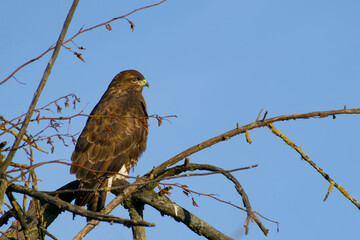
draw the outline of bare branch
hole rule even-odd
[[[65,44],[71,41],[79,35],[86,32],[94,29],[99,27],[108,25],[109,23],[119,19],[123,19],[132,14],[138,11],[156,6],[161,4],[167,0],[163,0],[159,2],[151,5],[150,5],[136,9],[124,15],[117,17],[105,22],[86,29],[81,28],[78,32],[67,40],[61,44]],[[51,47],[37,57],[28,61],[20,66],[14,71],[6,78],[2,81],[1,80],[0,85],[4,83],[14,76],[17,72],[26,66],[33,62],[38,60],[48,53],[54,49],[56,50],[56,49],[58,45],[57,43],[55,47]]]
[[[145,203],[151,206],[157,210],[161,213],[171,216],[177,221],[181,222],[194,232],[201,236],[208,238],[206,239],[223,240],[230,240],[231,238],[220,232],[214,228],[209,224],[196,216],[190,212],[180,206],[176,204],[171,202],[165,198],[161,198],[154,190],[149,191],[143,190],[133,194],[132,198]]]
[[[260,121],[256,121],[247,125],[241,127],[237,127],[234,129],[207,140],[184,151],[163,163],[148,173],[156,176],[167,168],[177,163],[183,159],[195,153],[213,145],[222,141],[228,140],[232,137],[250,130],[261,127],[267,126],[267,124],[280,121],[293,120],[299,119],[320,118],[337,115],[344,114],[360,114],[360,109],[340,109],[342,110],[323,111],[313,112],[300,114],[284,115]]]
[[[19,221],[22,228],[22,230],[26,239],[29,239],[29,229],[27,225],[24,217],[21,211],[21,207],[20,206],[17,202],[12,193],[7,191],[7,195],[14,211],[15,216],[18,221]]]
[[[0,218],[0,227],[3,226],[3,225],[8,223],[9,219],[15,216],[14,212],[12,209],[8,211],[3,214]]]
[[[26,194],[33,197],[56,206],[63,210],[69,211],[79,215],[99,220],[109,222],[121,223],[125,226],[129,227],[133,225],[148,226],[155,226],[154,224],[143,221],[138,221],[116,217],[100,213],[90,211],[78,206],[73,205],[60,199],[38,191],[14,184],[8,185],[8,191],[12,191],[20,193]]]
[[[316,117],[322,118],[324,117],[342,114],[360,114],[360,109],[340,109],[342,110],[323,111],[300,114],[284,115],[268,119],[261,121],[256,121],[250,124],[241,127],[237,127],[234,129],[229,131],[207,140],[184,151],[170,159],[166,161],[146,174],[142,179],[137,179],[134,183],[129,185],[130,186],[125,187],[124,191],[120,194],[106,206],[105,213],[109,213],[118,205],[133,193],[137,191],[142,185],[146,184],[147,177],[154,178],[164,171],[167,168],[177,163],[183,159],[195,153],[222,141],[230,139],[232,137],[245,132],[247,130],[251,130],[257,128],[266,126],[270,123],[280,121],[302,119],[306,119]],[[92,220],[73,238],[77,240],[81,239],[97,225],[100,223],[96,220]]]
[[[38,100],[46,83],[51,72],[51,70],[55,62],[61,47],[65,36],[71,21],[79,0],[74,0],[66,19],[55,47],[52,57],[49,61],[39,85],[37,90],[35,93],[32,101],[23,123],[20,131],[12,147],[12,149],[8,155],[5,161],[0,168],[0,175],[2,178],[6,170],[12,161],[18,147],[25,133],[30,120],[36,106]]]
[[[263,110],[264,109],[261,109],[257,117],[256,121],[258,121],[260,117]]]
[[[254,165],[253,165],[246,167],[239,168],[228,170],[221,170],[204,173],[196,173],[192,174],[186,173],[187,174],[178,175],[168,176],[163,179],[166,180],[181,178],[187,177],[200,176],[205,176],[217,174],[222,174],[220,173],[226,172],[228,173],[237,171],[250,169],[253,168],[258,167],[258,164]],[[198,170],[208,170],[206,169],[202,169],[198,168],[200,169],[195,169]],[[188,171],[191,170],[192,172],[192,169],[188,169]]]
[[[143,219],[143,215],[144,205],[143,203],[131,200],[129,200],[124,202],[124,207],[129,210],[128,211],[131,219],[138,221],[142,221]],[[145,229],[143,226],[132,226],[133,240],[146,240]],[[114,181],[114,185],[117,185],[117,182]],[[124,180],[122,181],[127,183],[125,184],[128,184],[129,183]]]
[[[140,186],[146,182],[146,179],[138,179],[132,184],[131,184],[127,187],[114,199],[104,208],[103,212],[106,214],[110,213],[113,209],[119,205],[134,192],[138,190]],[[78,240],[84,238],[91,230],[95,228],[95,226],[99,224],[100,220],[90,220],[92,221],[88,222],[86,226],[80,231],[78,233],[73,239],[74,240]]]
[[[168,176],[176,175],[180,173],[185,171],[206,170],[211,171],[215,173],[219,173],[223,175],[235,184],[235,188],[242,198],[243,203],[247,213],[250,220],[254,220],[262,231],[263,231],[264,235],[267,235],[268,231],[265,227],[261,222],[253,211],[247,195],[245,191],[241,185],[237,180],[230,172],[218,167],[206,164],[185,163],[184,165],[175,167],[167,170],[161,175],[157,178],[160,182],[160,179],[168,179]],[[246,235],[248,232],[248,221],[245,222]],[[227,203],[227,202],[221,200],[212,196],[211,197],[222,202]],[[249,169],[248,167],[244,169]],[[231,204],[229,205],[236,206]]]
[[[40,151],[45,152],[43,153],[48,153],[34,143],[31,139],[31,137],[26,134],[26,131],[21,139],[27,142],[33,147],[34,147]],[[7,129],[4,124],[0,125],[0,130],[3,130],[5,134],[7,132],[15,136],[16,138],[18,135],[18,134],[15,130]],[[2,116],[0,116],[0,120],[4,121],[4,122],[6,121],[4,117]],[[9,122],[11,125],[17,129],[18,129],[18,127],[10,122]]]
[[[321,174],[330,184],[328,191],[324,200],[326,200],[327,197],[331,191],[332,187],[334,186],[349,200],[360,210],[360,205],[357,200],[352,197],[351,196],[343,187],[339,185],[321,168],[316,165],[309,157],[306,153],[301,150],[301,147],[299,147],[287,137],[278,130],[271,124],[268,124],[268,126],[275,135],[279,137],[288,145],[294,149],[300,154],[302,159],[303,159],[310,164],[313,168],[317,170],[317,172]]]

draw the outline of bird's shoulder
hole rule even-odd
[[[121,92],[116,94],[107,94],[105,93],[96,106],[95,106],[90,115],[113,114],[125,114],[131,112],[138,111],[136,110],[143,108],[146,112],[146,104],[144,99],[142,95],[135,92]]]

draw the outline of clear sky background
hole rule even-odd
[[[112,32],[103,27],[78,36],[74,42],[87,50],[82,51],[85,64],[63,47],[37,106],[42,106],[66,94],[75,93],[81,100],[76,110],[64,109],[63,116],[70,116],[85,108],[84,113],[90,113],[115,75],[122,70],[138,69],[151,84],[144,92],[149,114],[178,115],[158,128],[156,119],[150,119],[148,146],[132,176],[142,174],[189,147],[236,127],[237,122],[241,126],[255,121],[260,110],[268,111],[268,118],[280,115],[347,108],[359,108],[360,66],[360,2],[353,0],[286,1],[282,0],[264,1],[169,0],[162,5],[133,14],[129,18],[135,25],[135,32],[131,31],[127,20],[121,20],[111,23]],[[250,226],[250,233],[245,237],[243,225],[247,214],[237,209],[203,196],[194,196],[199,207],[192,206],[191,199],[185,196],[180,188],[172,190],[171,199],[226,234],[236,239],[268,239],[277,240],[294,239],[357,239],[359,235],[360,214],[358,209],[335,188],[327,200],[323,202],[329,184],[295,152],[266,128],[249,131],[253,142],[250,146],[242,134],[189,157],[191,162],[212,164],[227,169],[259,164],[258,168],[234,173],[245,189],[254,210],[271,219],[280,222],[280,231],[276,232],[276,225],[263,219],[262,221],[269,230],[269,236],[265,238],[254,222]],[[360,177],[360,141],[359,116],[342,115],[335,118],[301,120],[276,123],[276,127],[294,141],[339,184],[345,187],[354,198],[359,199]],[[0,78],[3,79],[21,64],[39,55],[56,41],[72,1],[0,1]],[[17,81],[13,79],[0,86],[1,115],[9,119],[26,112],[49,59],[49,55],[26,67],[16,74]],[[89,1],[80,1],[67,36],[72,36],[83,26],[90,27],[156,1]],[[203,239],[169,217],[164,217],[146,205],[143,218],[157,225],[146,230],[148,239]],[[219,175],[171,181],[188,185],[194,191],[217,194],[219,198],[242,206],[242,202],[231,183]],[[38,168],[39,190],[54,190],[75,179],[69,172],[69,166],[54,164]],[[87,222],[81,217],[72,218],[72,214],[64,213],[49,227],[49,231],[60,239],[71,239]],[[86,239],[131,239],[131,230],[115,224],[102,223],[88,235]],[[35,153],[35,162],[61,159],[68,162],[74,147],[68,139],[69,148],[56,141],[54,154]],[[79,117],[72,120],[70,127],[64,121],[63,132],[79,133],[85,125],[86,117]],[[19,152],[14,159],[18,162],[28,163],[23,153]],[[129,216],[120,206],[113,214],[124,217]],[[35,131],[39,127],[34,122],[28,131]],[[59,116],[55,111],[46,116]],[[49,146],[43,143],[43,148],[50,150]],[[74,49],[74,45],[66,44]]]

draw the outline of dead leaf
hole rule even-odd
[[[199,207],[195,201],[193,197],[192,199],[192,202],[193,206]]]
[[[126,19],[129,23],[131,26],[130,26],[132,31],[134,31],[134,26],[135,26],[133,22],[128,19]]]
[[[75,52],[74,53],[78,58],[84,62],[86,61],[82,58],[81,54],[82,56],[82,54]]]
[[[158,117],[158,126],[160,127],[162,123],[162,118],[160,117]]]

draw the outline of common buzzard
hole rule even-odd
[[[141,153],[145,150],[148,132],[147,123],[148,116],[145,101],[142,95],[143,86],[150,86],[144,78],[142,74],[134,70],[128,70],[119,73],[112,81],[102,97],[91,113],[83,130],[79,137],[74,151],[71,158],[72,164],[70,171],[71,174],[76,174],[77,179],[81,181],[80,188],[85,189],[91,189],[95,191],[79,192],[74,204],[82,206],[87,205],[88,210],[99,211],[105,206],[106,192],[103,191],[96,194],[96,189],[103,188],[109,186],[114,178],[124,178],[118,172],[126,175],[136,164]]]

